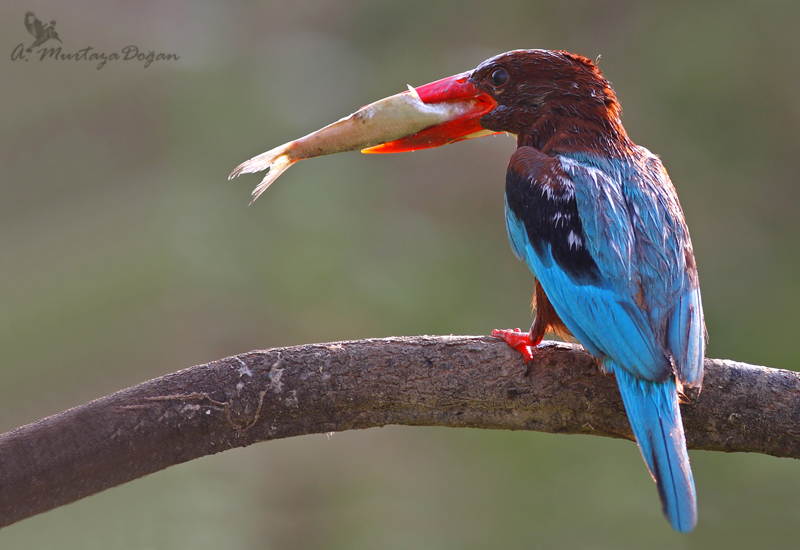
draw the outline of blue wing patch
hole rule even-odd
[[[701,383],[705,336],[700,297],[688,235],[672,186],[655,157],[644,155],[640,162],[629,165],[603,160],[593,164],[582,158],[550,157],[532,148],[520,147],[511,160],[506,192],[506,224],[512,248],[537,277],[555,310],[566,326],[588,351],[598,357],[610,357],[621,367],[638,378],[654,381],[666,381],[674,372],[685,385]],[[543,226],[543,217],[553,220],[552,208],[568,211],[571,203],[580,222],[567,233]],[[559,203],[548,209],[542,209],[543,197]],[[553,190],[571,189],[571,195]]]
[[[517,220],[509,210],[507,195],[504,200],[505,206],[505,211],[506,227],[509,240],[513,252],[518,259],[524,262],[526,257],[526,252],[527,240],[525,226]]]
[[[668,331],[668,340],[669,348],[675,360],[677,368],[676,375],[683,383],[692,386],[699,386],[702,381],[706,336],[700,290],[698,287],[682,295],[669,320]]]
[[[614,289],[586,284],[576,284],[558,264],[554,262],[548,247],[541,257],[529,243],[523,225],[512,212],[507,211],[507,224],[512,242],[516,240],[524,251],[524,259],[529,268],[538,278],[556,312],[570,331],[591,354],[597,357],[611,356],[624,368],[638,377],[650,380],[666,380],[672,372],[669,361],[656,344],[655,336],[644,316],[632,301],[628,304]]]

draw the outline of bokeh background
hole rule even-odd
[[[254,206],[247,206],[257,175],[226,182],[230,169],[255,154],[308,133],[381,97],[471,68],[492,55],[514,48],[568,49],[599,60],[625,108],[623,122],[634,140],[661,155],[679,192],[694,240],[710,337],[708,355],[791,369],[798,364],[800,318],[800,185],[800,3],[786,2],[377,1],[163,2],[5,0],[0,15],[0,430],[10,429],[155,376],[251,349],[390,335],[489,333],[492,328],[528,325],[532,277],[509,251],[502,216],[504,171],[515,142],[504,135],[406,155],[340,155],[304,162],[288,171]],[[633,443],[591,437],[447,429],[391,427],[265,443],[184,464],[0,530],[2,549],[589,548],[788,548],[800,541],[800,462],[761,456],[690,452],[699,495],[700,523],[689,537],[673,533],[661,515],[656,491]],[[55,19],[64,50],[118,51],[127,45],[181,56],[176,62],[111,62],[98,71],[92,62],[10,59],[16,44],[33,42],[22,23],[28,9],[45,22]]]

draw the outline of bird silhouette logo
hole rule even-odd
[[[36,39],[26,51],[31,52],[36,47],[42,44],[52,38],[62,43],[55,29],[56,21],[54,20],[45,26],[41,20],[37,18],[33,12],[26,12],[24,22],[26,28],[31,35]]]

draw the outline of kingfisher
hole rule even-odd
[[[261,154],[239,166],[231,175],[269,170],[253,194],[256,199],[281,173],[299,159],[358,149],[368,153],[392,153],[436,147],[467,139],[504,132],[516,137],[517,147],[508,164],[505,187],[505,224],[513,253],[528,266],[535,279],[533,302],[536,312],[530,331],[496,330],[491,333],[519,351],[527,363],[536,356],[536,347],[549,332],[579,342],[595,359],[601,369],[615,376],[634,437],[658,490],[665,516],[676,531],[691,532],[697,521],[696,491],[687,451],[679,403],[684,388],[702,385],[706,334],[697,269],[690,236],[676,192],[659,157],[630,140],[621,122],[621,108],[616,94],[595,63],[588,58],[564,51],[515,50],[490,58],[471,71],[414,88],[372,104],[316,132]]]
[[[26,51],[30,52],[36,47],[52,38],[61,42],[60,38],[55,30],[56,20],[51,21],[48,25],[44,25],[41,20],[38,19],[33,12],[26,12],[24,22],[26,28],[31,35],[35,37],[35,41],[31,45]]]

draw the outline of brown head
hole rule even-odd
[[[613,90],[596,65],[586,57],[564,51],[532,50],[517,50],[498,55],[484,62],[471,73],[469,80],[497,100],[497,106],[479,120],[485,129],[508,132],[517,136],[519,145],[528,145],[547,152],[552,148],[557,153],[596,141],[598,137],[625,141],[627,137],[620,121],[621,109]]]

